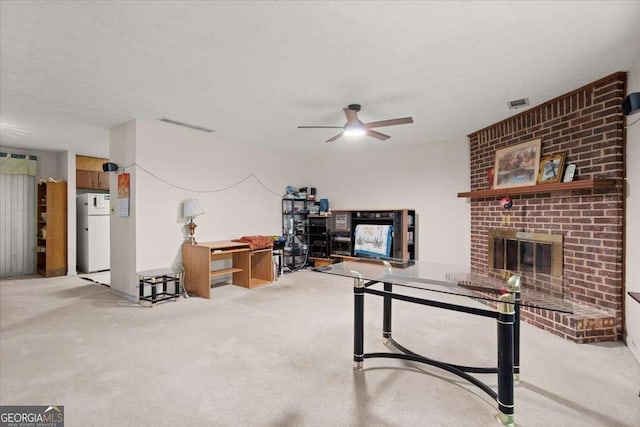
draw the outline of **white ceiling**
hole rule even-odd
[[[388,144],[438,143],[464,140],[467,134],[515,113],[507,108],[507,101],[528,96],[533,106],[611,73],[627,70],[640,54],[640,1],[552,2],[290,2],[149,2],[0,2],[0,141],[2,145],[35,149],[69,149],[81,154],[108,156],[108,129],[132,119],[156,119],[165,117],[215,129],[215,137],[235,143],[306,152],[338,152],[348,146],[371,148]],[[366,122],[412,115],[416,123],[380,129],[392,137],[385,143],[366,137],[361,142],[344,138],[330,145],[322,142],[337,133],[335,129],[296,129],[297,125],[342,125],[346,121],[341,109],[351,103],[362,103],[361,120]]]

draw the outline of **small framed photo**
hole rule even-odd
[[[576,169],[576,165],[574,164],[568,164],[566,167],[563,179],[563,182],[569,182],[573,181]]]
[[[539,184],[560,182],[564,166],[565,158],[565,153],[560,153],[548,156],[541,159],[538,177],[538,182]]]

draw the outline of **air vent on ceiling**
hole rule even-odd
[[[213,133],[214,131],[215,130],[204,127],[190,124],[170,119],[166,118],[162,118],[158,120],[168,123],[176,125],[181,126],[200,131],[209,133]]]
[[[523,98],[521,99],[513,100],[508,102],[509,109],[515,109],[527,106],[529,105],[529,99],[527,98]]]

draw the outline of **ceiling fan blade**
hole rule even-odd
[[[384,141],[390,138],[390,136],[376,131],[371,129],[368,129],[366,133],[367,135],[380,140],[383,141]]]
[[[333,142],[342,137],[343,135],[344,134],[340,133],[331,138],[325,141],[326,142]]]
[[[392,119],[373,122],[368,123],[364,124],[365,128],[369,129],[373,128],[396,125],[413,123],[412,117],[406,117],[404,118]]]
[[[354,122],[358,121],[357,112],[357,111],[346,108],[343,108],[343,110],[347,120],[347,122]]]
[[[340,129],[344,127],[340,126],[297,126],[297,128],[333,128]]]

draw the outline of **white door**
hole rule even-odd
[[[88,217],[88,266],[87,270],[91,272],[103,270],[108,270],[110,267],[110,250],[109,227],[110,218],[109,215],[92,215]]]

